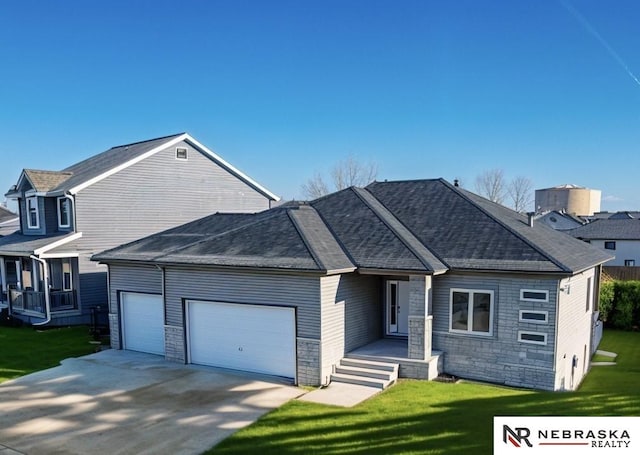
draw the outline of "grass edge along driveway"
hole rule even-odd
[[[56,366],[65,358],[76,357],[95,352],[95,347],[89,343],[90,339],[88,326],[81,326],[41,330],[26,327],[18,328],[0,326],[0,383],[31,373]]]
[[[607,330],[599,349],[618,353],[617,365],[609,367],[594,366],[577,392],[544,392],[516,389],[473,383],[446,384],[435,382],[405,380],[375,397],[353,408],[343,408],[293,401],[266,415],[252,425],[238,432],[212,449],[206,454],[323,454],[488,454],[492,453],[493,415],[587,415],[640,415],[640,394],[637,390],[640,379],[640,333],[612,331]]]

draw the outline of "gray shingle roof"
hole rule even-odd
[[[201,264],[223,266],[288,269],[315,271],[354,269],[353,265],[321,222],[313,208],[302,206],[289,206],[285,208],[276,208],[255,214],[216,214],[93,256],[96,261],[133,260],[166,264]]]
[[[42,248],[64,238],[73,235],[68,233],[58,233],[41,236],[23,235],[17,232],[0,238],[0,254],[12,256],[13,255],[33,255],[35,250]]]
[[[0,206],[0,223],[1,223],[16,219],[18,216],[17,214],[11,211],[4,207]]]
[[[567,231],[571,235],[577,238],[588,240],[640,240],[640,219],[631,218],[621,219],[598,219],[580,227]]]
[[[529,226],[525,216],[438,179],[413,181],[374,183],[365,188],[349,188],[323,197],[306,204],[290,203],[253,215],[217,214],[96,255],[93,259],[105,262],[124,261],[264,268],[327,272],[356,268],[391,272],[424,273],[440,273],[449,269],[522,272],[575,273],[609,260],[611,256],[600,250],[539,223]]]

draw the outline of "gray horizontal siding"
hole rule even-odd
[[[255,212],[269,208],[268,199],[208,158],[185,143],[177,145],[188,148],[188,160],[175,160],[175,146],[170,147],[80,191],[76,196],[77,230],[83,232],[81,248],[98,252],[219,211],[230,212]]]
[[[381,281],[380,277],[352,274],[342,276],[336,297],[338,301],[345,301],[345,350],[348,352],[382,337],[383,321],[383,308],[381,298]]]
[[[322,321],[321,322],[321,336],[322,340],[321,345],[321,383],[325,384],[329,382],[329,378],[332,373],[333,367],[345,355],[345,302],[337,299],[338,289],[342,278],[341,274],[332,276],[324,277],[320,279]]]
[[[183,326],[183,299],[286,306],[297,307],[297,336],[320,339],[320,281],[318,277],[292,275],[209,270],[170,267],[166,269],[165,282],[165,294],[167,325]]]
[[[444,371],[459,376],[509,384],[519,386],[553,389],[554,375],[554,367],[557,279],[549,278],[531,278],[521,275],[504,276],[447,274],[433,279],[433,348],[444,352]],[[488,337],[453,333],[449,333],[449,316],[450,292],[452,288],[492,290],[494,295],[493,335]],[[549,319],[547,324],[519,323],[519,313],[521,309],[549,311]],[[519,329],[547,333],[547,345],[538,345],[520,343],[517,338]],[[520,289],[549,290],[549,303],[544,303],[520,301]]]
[[[88,310],[93,307],[98,306],[106,307],[108,303],[107,286],[107,267],[94,262],[90,261],[90,256],[85,254],[81,254],[78,259],[79,278],[78,293],[83,314],[88,314]]]
[[[111,265],[109,269],[110,293],[110,313],[118,313],[118,292],[123,291],[144,293],[157,294],[162,294],[162,278],[161,271],[152,266],[137,266]]]

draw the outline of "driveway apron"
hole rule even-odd
[[[0,384],[0,444],[0,455],[7,449],[31,455],[104,453],[119,454],[199,454],[239,429],[248,425],[265,413],[304,393],[302,390],[270,377],[231,372],[225,370],[166,362],[162,357],[126,351],[108,350],[80,358],[64,360],[60,366]]]

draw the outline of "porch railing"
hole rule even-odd
[[[50,307],[52,312],[73,309],[77,309],[76,300],[76,293],[74,289],[69,291],[50,291]]]
[[[28,311],[38,313],[45,315],[45,293],[41,291],[23,290],[10,289],[9,292],[10,303],[12,311]],[[50,291],[50,308],[51,312],[77,309],[77,302],[75,289],[70,291]]]
[[[20,290],[10,289],[10,303],[12,311],[29,311],[42,314],[44,317],[45,311],[45,296],[44,292],[24,290]]]

